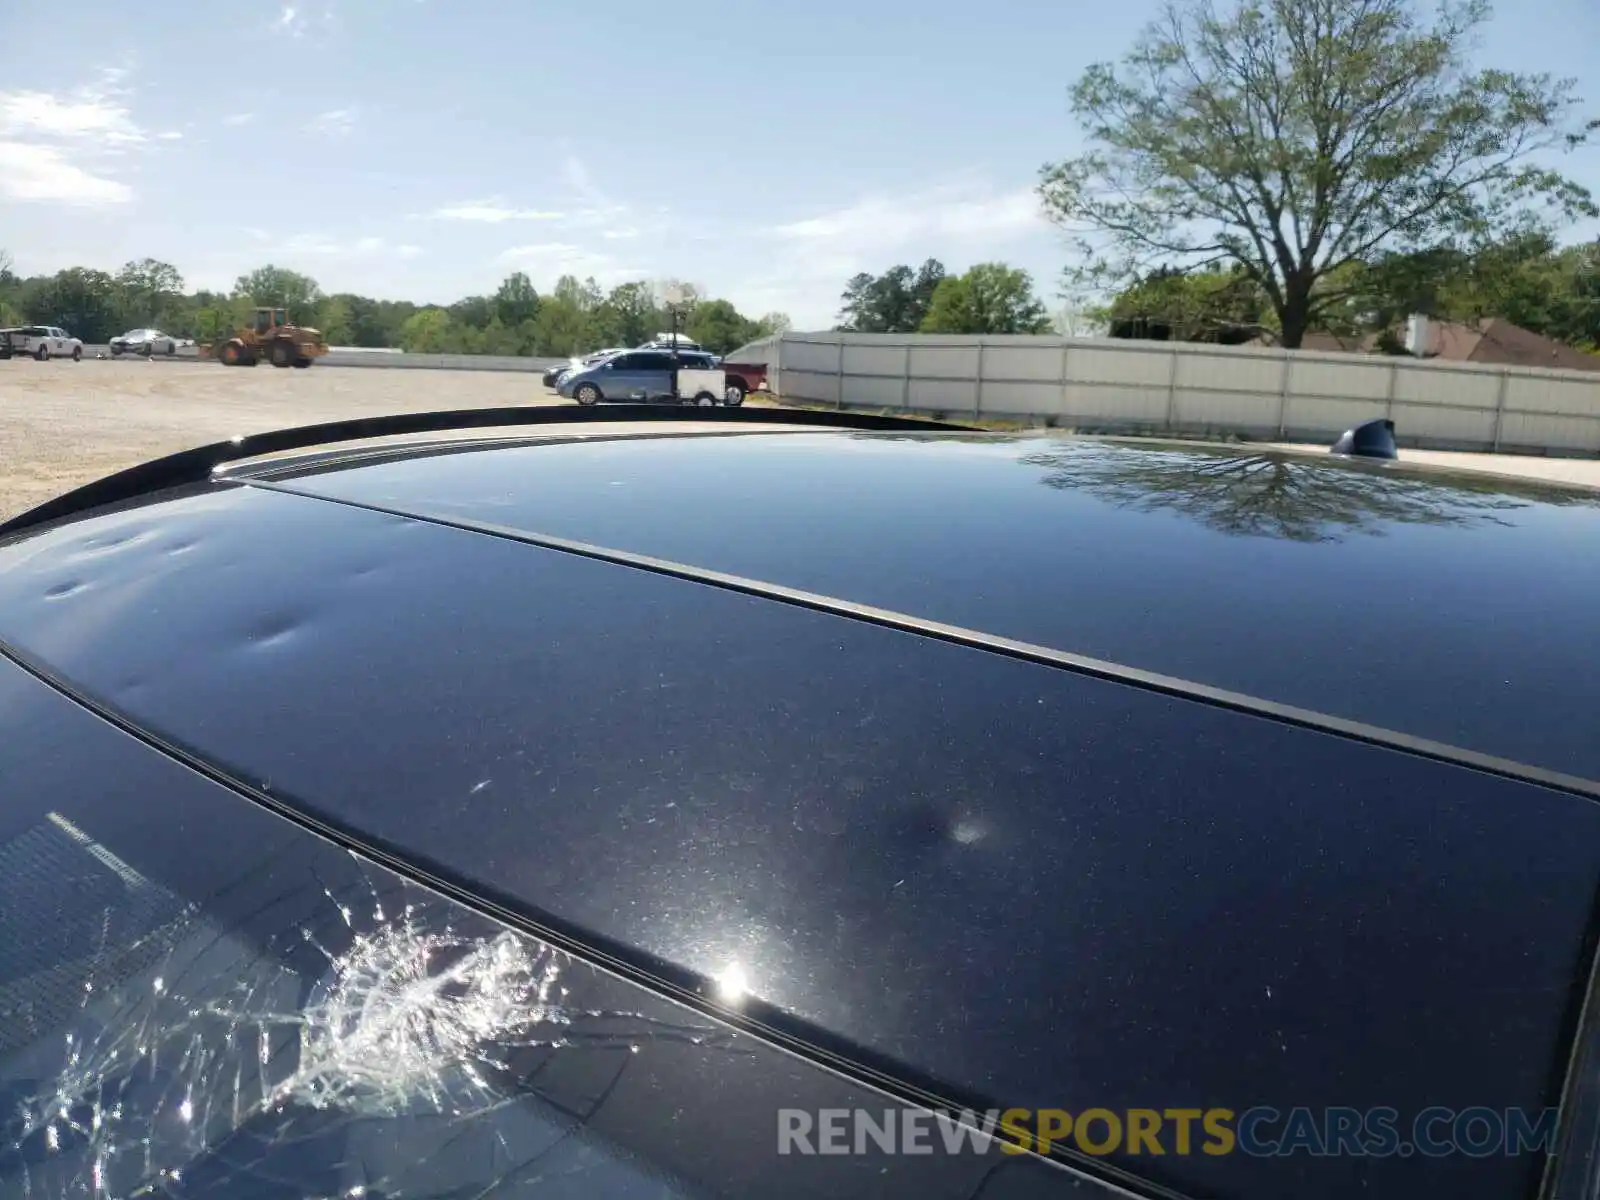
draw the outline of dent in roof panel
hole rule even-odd
[[[968,435],[802,434],[534,447],[395,462],[293,480],[293,487],[422,513],[488,521],[754,577],[1200,681],[1590,778],[1600,778],[1600,676],[1580,665],[1599,660],[1600,494],[1483,476],[1392,470],[1220,448]]]
[[[1009,1105],[1130,1107],[1387,1104],[1411,1113],[1433,1103],[1538,1108],[1551,1100],[1600,860],[1600,805],[1133,689],[647,573],[304,498],[238,489],[40,532],[0,551],[0,635],[169,738],[200,749],[258,787],[394,844],[438,870],[516,899],[545,919],[714,978],[737,966],[757,999],[954,1089]],[[1137,1169],[1179,1186],[1246,1196],[1500,1195],[1538,1168],[1531,1160],[1247,1160],[1239,1156],[1138,1162]]]

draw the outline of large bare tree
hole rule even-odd
[[[1551,167],[1553,153],[1578,145],[1596,125],[1581,126],[1572,81],[1471,67],[1473,36],[1490,14],[1486,0],[1448,0],[1427,16],[1410,0],[1240,0],[1225,12],[1212,0],[1183,0],[1169,5],[1120,64],[1096,64],[1074,85],[1071,102],[1091,145],[1087,153],[1044,167],[1040,189],[1047,212],[1076,239],[1083,261],[1069,272],[1078,286],[1122,284],[1155,266],[1237,262],[1270,298],[1285,346],[1296,347],[1323,307],[1341,301],[1340,268],[1384,253],[1474,243],[1530,219],[1596,215],[1590,193]]]

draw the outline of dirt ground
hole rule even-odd
[[[214,364],[133,360],[36,363],[31,360],[0,361],[0,520],[105,474],[155,457],[234,436],[299,425],[392,412],[560,403],[532,373],[324,367],[306,370],[228,369]]]

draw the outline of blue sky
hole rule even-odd
[[[1052,300],[1067,249],[1039,215],[1033,187],[1039,165],[1079,149],[1065,91],[1087,63],[1119,55],[1158,7],[1152,0],[1093,6],[1034,0],[812,0],[802,8],[714,0],[590,3],[514,0],[303,0],[245,5],[183,0],[151,6],[82,0],[49,4],[50,35],[0,40],[0,242],[26,274],[80,264],[108,269],[145,254],[176,263],[192,285],[226,289],[239,273],[269,261],[310,272],[326,289],[441,303],[493,288],[510,270],[525,269],[542,290],[566,271],[609,285],[641,276],[686,278],[754,313],[783,309],[802,327],[829,326],[849,275],[936,255],[954,270],[995,257],[1026,267]],[[1576,77],[1600,114],[1600,7],[1591,0],[1526,0],[1505,6],[1483,38],[1483,62]],[[1600,192],[1600,147],[1564,160],[1565,168]]]

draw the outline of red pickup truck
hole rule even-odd
[[[748,393],[765,390],[767,369],[765,363],[723,361],[717,365],[724,372],[727,394],[725,403],[735,406],[741,404]]]

